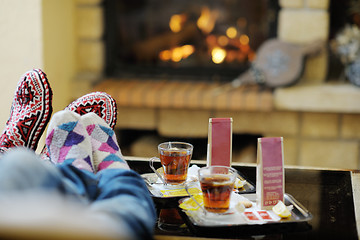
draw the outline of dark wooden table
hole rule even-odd
[[[285,189],[286,193],[290,194],[306,208],[310,211],[313,217],[309,222],[287,227],[283,226],[264,231],[260,228],[235,233],[227,231],[216,232],[209,235],[202,233],[195,232],[184,224],[182,228],[165,231],[158,228],[155,229],[156,239],[174,239],[211,237],[212,238],[253,239],[355,239],[359,239],[357,228],[356,216],[359,211],[359,199],[355,197],[359,194],[360,182],[359,171],[300,168],[285,168]],[[128,161],[131,168],[141,174],[151,172],[146,159],[130,159]],[[245,176],[251,183],[256,183],[256,166],[246,166],[240,165],[232,165]],[[169,201],[167,202],[155,200],[158,213],[163,209],[176,207],[176,203]],[[197,165],[202,166],[202,162],[196,162]]]

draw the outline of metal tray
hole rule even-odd
[[[188,195],[185,190],[185,186],[181,185],[174,187],[165,188],[162,183],[158,183],[157,181],[157,177],[155,173],[147,173],[141,175],[145,182],[153,198],[168,199],[179,199],[188,196]],[[240,194],[255,193],[256,189],[253,183],[249,181],[239,172],[238,173],[238,178],[242,181],[244,181],[244,185],[243,188],[238,189],[238,193]],[[174,191],[178,190],[177,194],[172,195],[168,194],[164,195],[162,191],[166,191],[166,190],[170,192],[170,191]]]
[[[211,237],[232,238],[240,236],[248,236],[266,234],[273,234],[277,233],[307,231],[311,229],[311,227],[308,223],[312,218],[312,214],[300,203],[293,197],[289,194],[284,194],[284,202],[286,206],[293,205],[292,213],[291,217],[277,221],[262,222],[261,224],[251,223],[238,223],[234,222],[230,224],[215,224],[200,222],[195,219],[186,211],[179,209],[179,213],[183,218],[191,232],[198,236],[207,237]],[[254,202],[256,199],[256,194],[244,194],[243,196]],[[185,198],[179,200],[180,203]]]

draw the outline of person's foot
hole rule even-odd
[[[108,94],[104,92],[92,92],[81,97],[69,104],[64,110],[69,110],[77,113],[81,115],[88,114],[86,113],[92,112],[101,117],[113,130],[115,126],[117,121],[117,105],[115,100]],[[42,151],[40,155],[42,159],[49,159],[49,153],[47,147],[45,146]]]
[[[93,160],[96,172],[106,169],[113,168],[130,169],[122,154],[117,141],[115,133],[107,124],[105,121],[96,114],[91,112],[82,116],[81,117],[81,121],[85,127],[90,138],[92,147]]]
[[[36,150],[38,142],[50,119],[52,112],[52,90],[45,73],[39,69],[34,69],[27,72],[20,78],[14,97],[11,108],[10,116],[0,138],[0,152],[4,152],[14,147],[21,146]]]
[[[114,129],[117,119],[117,108],[116,101],[108,94],[104,92],[94,92],[85,95],[76,100],[67,106],[65,109],[76,112],[81,115],[88,114],[86,113],[92,112],[96,114],[104,120],[108,124],[110,128]]]
[[[47,133],[46,142],[47,149],[49,149],[50,157],[51,161],[56,164],[66,163],[71,164],[80,169],[84,169],[94,173],[94,166],[93,162],[91,140],[84,126],[80,120],[80,115],[74,112],[67,110],[63,110],[54,114],[49,124]]]

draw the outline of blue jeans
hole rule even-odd
[[[119,227],[123,227],[129,238],[134,239],[151,239],[156,219],[156,214],[154,205],[146,186],[141,177],[135,172],[131,170],[117,169],[106,169],[94,174],[88,171],[79,169],[66,163],[57,165],[53,165],[49,163],[42,162],[35,153],[30,150],[18,148],[4,154],[0,160],[0,194],[4,194],[14,192],[34,190],[39,190],[51,192],[56,192],[60,195],[67,196],[89,207],[89,211],[96,213],[106,214],[119,223]]]

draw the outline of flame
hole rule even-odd
[[[217,47],[215,47],[211,52],[212,57],[212,61],[217,64],[219,64],[223,62],[226,56],[226,51],[224,49]]]
[[[233,50],[229,50],[231,51],[228,51],[226,56],[225,61],[230,63],[236,60],[237,54],[238,56],[238,51]]]
[[[226,31],[226,35],[230,38],[232,39],[236,37],[237,35],[237,31],[235,27],[229,27]]]
[[[197,25],[199,29],[200,29],[206,34],[210,33],[213,29],[215,25],[216,20],[218,16],[218,12],[216,11],[212,11],[207,7],[203,7],[201,11],[201,14],[198,20],[197,21]]]
[[[215,35],[209,35],[207,36],[206,37],[206,43],[209,49],[213,48],[213,47],[217,46],[217,39]]]
[[[185,45],[181,47],[183,57],[181,58],[186,58],[192,54],[195,50],[195,47],[191,45]]]
[[[240,45],[240,50],[244,53],[246,54],[249,53],[250,49],[250,46],[248,45]]]
[[[171,57],[172,54],[170,50],[164,50],[159,53],[159,58],[163,61],[168,61],[172,58]]]
[[[239,39],[240,43],[240,44],[244,45],[248,45],[249,43],[249,38],[246,34],[242,34]]]
[[[190,45],[184,45],[182,46],[173,48],[168,50],[164,50],[159,53],[159,58],[163,61],[168,61],[170,60],[174,62],[180,62],[181,60],[186,58],[190,56],[195,50],[194,46]]]
[[[221,46],[226,46],[229,42],[229,40],[226,36],[222,35],[218,37],[218,44]]]
[[[217,19],[219,15],[219,11],[213,10],[206,6],[202,6],[200,15],[196,23],[199,30],[204,34],[206,49],[210,51],[211,59],[215,64],[220,64],[224,62],[230,63],[236,61],[241,62],[248,61],[252,61],[255,59],[256,55],[251,48],[249,44],[249,36],[245,34],[240,33],[245,31],[245,29],[248,24],[246,18],[238,18],[234,26],[229,26],[223,36],[212,32],[214,29]],[[165,61],[179,62],[182,60],[187,58],[194,53],[196,49],[193,45],[185,45],[181,46],[175,46],[169,49],[165,49],[158,54],[160,60]],[[169,22],[170,30],[174,33],[178,33],[182,31],[185,24],[189,17],[184,13],[172,15]]]
[[[169,26],[172,32],[180,32],[182,29],[183,25],[187,18],[185,14],[176,14],[172,16],[171,17],[169,22]]]
[[[172,52],[171,60],[174,62],[178,62],[181,61],[182,57],[182,53],[181,48],[177,47],[173,49]]]

